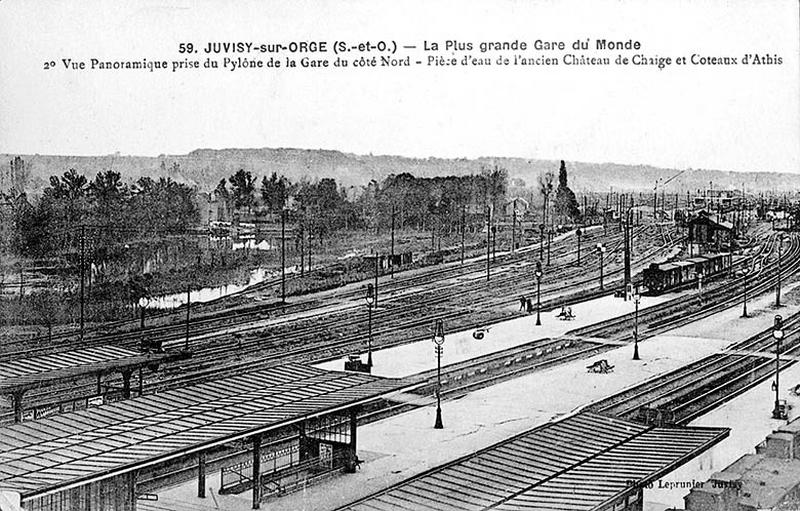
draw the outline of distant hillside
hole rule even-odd
[[[156,157],[126,156],[121,155],[95,156],[23,155],[0,154],[0,189],[8,189],[11,158],[22,156],[30,173],[27,190],[35,193],[46,187],[50,175],[59,175],[71,167],[90,177],[103,170],[112,169],[121,173],[124,179],[132,182],[140,176],[167,177],[197,186],[201,190],[212,190],[220,180],[243,168],[260,177],[275,172],[294,180],[333,177],[343,186],[359,188],[373,179],[380,180],[391,174],[408,173],[422,177],[479,173],[482,167],[498,165],[507,169],[511,178],[523,179],[529,186],[535,186],[538,176],[546,170],[558,171],[558,161],[512,158],[446,159],[432,158],[422,159],[391,156],[356,155],[332,150],[278,149],[198,149],[186,155],[163,155]],[[612,188],[616,191],[651,191],[657,178],[668,179],[680,171],[643,165],[626,165],[610,163],[568,162],[571,189],[579,192],[589,190],[606,191]],[[715,189],[745,187],[749,190],[795,191],[800,187],[800,175],[763,172],[744,173],[702,169],[687,171],[666,185],[666,191],[707,188],[712,181]],[[173,163],[179,163],[179,173],[172,172]]]

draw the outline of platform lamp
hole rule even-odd
[[[603,276],[604,267],[603,269],[604,263],[603,265],[604,254],[606,250],[602,243],[597,243],[596,250],[599,256],[599,271],[600,269],[599,278],[600,290],[602,291],[604,289],[603,282]]]
[[[775,419],[786,419],[785,409],[781,405],[779,398],[779,387],[780,353],[781,341],[784,336],[784,332],[782,322],[782,316],[776,314],[774,321],[774,325],[772,333],[773,338],[776,340],[776,347],[775,351],[776,355],[775,397],[775,401],[772,416]]]
[[[641,297],[637,287],[631,286],[632,290],[631,293],[631,297],[634,302],[635,306],[634,319],[634,330],[633,334],[634,338],[634,349],[633,360],[640,360],[639,352],[638,347],[638,317],[639,305]]]
[[[373,365],[372,354],[372,312],[375,301],[374,287],[373,284],[367,284],[367,290],[364,298],[368,309],[368,355],[367,366],[371,369]]]
[[[743,291],[743,311],[741,317],[745,318],[749,317],[747,309],[747,290],[748,292],[747,283],[747,278],[750,272],[750,268],[745,267],[741,270],[741,274],[743,277],[743,282],[744,286]]]
[[[541,326],[540,312],[541,308],[541,303],[540,299],[541,293],[541,279],[543,274],[541,261],[537,261],[536,266],[535,275],[537,279],[537,311],[536,326]]]
[[[433,337],[433,341],[435,345],[435,352],[437,356],[437,388],[436,392],[437,398],[437,405],[434,429],[443,429],[443,425],[441,411],[441,400],[440,396],[441,392],[441,358],[443,350],[443,345],[445,341],[443,323],[444,322],[440,319],[436,321]]]
[[[142,297],[139,299],[138,304],[140,308],[140,313],[141,317],[140,322],[140,328],[144,331],[145,325],[145,319],[146,309],[148,306],[150,301],[148,297]]]
[[[581,256],[580,258],[581,253],[580,251],[581,245],[581,241],[582,231],[579,227],[576,231],[577,241],[577,264],[580,265],[581,261]]]

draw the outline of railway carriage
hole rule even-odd
[[[643,271],[643,282],[649,295],[658,295],[687,283],[696,282],[699,276],[708,276],[716,274],[727,268],[730,263],[730,253],[721,253],[712,255],[696,257],[680,261],[665,263],[653,263]]]

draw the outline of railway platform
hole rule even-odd
[[[659,337],[641,342],[640,347],[647,355],[640,361],[631,360],[631,346],[618,347],[595,357],[605,359],[616,368],[612,374],[588,373],[585,365],[595,359],[576,360],[477,390],[458,398],[442,402],[444,429],[434,430],[435,400],[421,395],[415,404],[410,393],[402,393],[396,400],[419,405],[414,410],[359,427],[359,457],[364,461],[356,473],[340,477],[334,476],[298,491],[264,501],[264,509],[287,511],[300,509],[325,511],[339,508],[404,480],[560,418],[572,415],[591,402],[725,348],[727,341],[716,339],[697,340],[678,337]],[[250,509],[246,496],[210,494],[206,499],[196,499],[194,483],[184,483],[158,493],[158,502],[140,502],[139,509],[149,511],[168,509],[182,510],[185,505],[211,506],[218,505],[220,509],[234,511]],[[218,488],[221,473],[208,473],[209,488]],[[433,352],[432,342],[427,351]]]
[[[362,426],[360,430],[361,457],[364,461],[357,473],[342,477],[333,477],[297,492],[267,500],[265,507],[276,510],[331,510],[346,506],[406,480],[486,448],[496,443],[576,412],[593,402],[714,353],[725,352],[729,344],[743,340],[770,325],[772,320],[771,296],[764,296],[751,301],[751,318],[739,318],[740,308],[734,307],[700,322],[642,341],[639,345],[643,360],[631,361],[631,346],[617,347],[598,356],[566,363],[477,390],[442,403],[444,430],[433,430],[435,399],[422,395],[415,404],[412,394],[403,394],[397,401],[419,405],[414,410]],[[676,472],[660,474],[643,493],[646,509],[654,509],[665,490],[658,483],[682,478],[680,470],[690,470],[700,464],[706,471],[723,466],[717,461],[709,461],[714,453],[728,445],[742,445],[735,428],[729,440],[724,440]],[[188,502],[206,505],[211,503],[191,500],[191,487],[184,485],[171,488],[159,494],[158,508],[143,504],[142,509],[179,509]],[[247,509],[247,502],[232,496],[216,496],[215,506],[232,511]],[[606,359],[616,370],[607,374],[585,372],[587,363],[600,358]],[[785,316],[799,308],[791,298],[795,284],[786,288],[786,306],[780,310]],[[715,426],[732,419],[697,421],[691,425]],[[420,343],[421,347],[433,361],[432,343]],[[480,343],[466,332],[464,342]],[[414,369],[402,368],[393,374],[405,374]],[[746,413],[739,422],[747,429]],[[750,446],[757,442],[757,438],[742,444]],[[768,400],[764,395],[760,395],[761,405]],[[678,501],[686,490],[678,490]],[[767,430],[774,426],[767,418]],[[794,376],[786,376],[794,384]]]
[[[634,304],[611,295],[571,305],[575,320],[565,321],[558,319],[559,309],[541,311],[541,326],[536,326],[536,313],[485,327],[485,336],[479,340],[473,336],[474,330],[459,331],[458,325],[445,325],[446,331],[453,332],[447,334],[444,346],[443,364],[453,364],[522,345],[535,340],[561,337],[575,329],[633,312]],[[373,363],[372,374],[387,377],[406,377],[436,368],[436,359],[432,355],[432,343],[429,339],[380,350],[373,350]],[[640,310],[672,299],[674,295],[641,298]],[[336,359],[316,365],[321,368],[331,370],[344,370],[344,360]],[[361,358],[366,360],[366,353],[361,353]]]

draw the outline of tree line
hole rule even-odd
[[[91,242],[95,245],[104,246],[120,243],[138,237],[146,237],[166,232],[179,232],[197,224],[199,216],[193,189],[168,177],[155,180],[149,177],[142,177],[129,185],[123,182],[120,173],[110,170],[100,172],[91,180],[74,169],[70,169],[59,176],[52,176],[40,197],[32,198],[25,193],[4,193],[0,199],[3,203],[3,237],[0,242],[7,250],[21,256],[36,258],[58,255],[78,248],[82,237],[86,240],[85,225],[90,227]]]
[[[485,222],[484,212],[489,209],[499,213],[504,206],[508,187],[508,172],[496,165],[475,175],[424,178],[405,173],[390,175],[382,181],[372,181],[359,189],[342,187],[334,178],[293,181],[274,172],[260,180],[249,171],[242,169],[218,184],[212,195],[241,219],[270,215],[276,221],[276,215],[285,211],[290,221],[298,225],[299,231],[322,237],[338,230],[356,228],[382,230],[394,223],[397,228],[409,227],[426,230],[459,224],[463,215],[471,223]],[[10,190],[0,195],[3,228],[0,232],[0,246],[4,251],[28,258],[44,258],[79,252],[81,242],[90,241],[93,247],[110,247],[138,239],[151,239],[167,233],[180,233],[199,226],[198,190],[168,177],[142,177],[131,183],[126,183],[118,171],[105,170],[90,178],[73,168],[60,175],[49,177],[49,185],[36,198]]]

